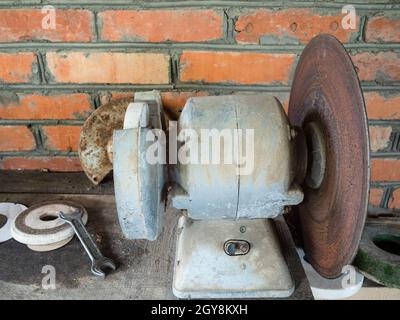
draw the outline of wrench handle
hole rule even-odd
[[[85,227],[81,219],[77,220],[73,220],[71,224],[75,232],[85,249],[89,256],[92,261],[93,262],[103,257],[97,246],[94,242],[92,238]]]
[[[70,218],[70,217],[67,219],[63,218],[63,214],[59,216],[65,221],[70,224],[83,246],[89,257],[93,263],[97,260],[103,258],[103,256],[84,225],[82,220],[81,217],[76,217]]]

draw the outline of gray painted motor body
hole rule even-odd
[[[201,129],[231,129],[242,129],[244,142],[247,129],[254,129],[254,170],[248,174],[238,173],[236,164],[211,164],[185,164],[179,163],[172,167],[172,178],[175,184],[171,193],[173,206],[179,209],[186,209],[189,217],[196,219],[235,219],[272,218],[282,213],[285,206],[299,204],[303,199],[303,192],[293,183],[294,179],[293,138],[294,133],[291,129],[281,104],[272,96],[231,95],[225,96],[191,98],[187,101],[178,123],[178,136],[180,131],[187,129],[195,129],[201,141]]]
[[[177,164],[169,166],[170,174],[168,183],[172,186],[169,192],[172,206],[187,211],[187,217],[198,220],[273,218],[282,213],[285,206],[299,204],[303,198],[303,193],[294,182],[295,162],[293,148],[293,133],[281,104],[272,96],[231,95],[230,96],[203,97],[188,99],[178,123],[178,136],[183,130],[190,129],[195,131],[198,137],[199,153],[198,163],[181,163],[178,158]],[[113,160],[116,201],[120,223],[126,236],[131,239],[156,239],[161,227],[162,216],[165,206],[163,193],[167,189],[166,172],[167,164],[149,164],[146,160],[145,154],[152,142],[146,139],[147,132],[153,129],[161,129],[161,117],[162,109],[160,95],[156,92],[135,94],[135,104],[129,105],[124,123],[135,123],[130,127],[115,131],[113,143]],[[233,155],[233,162],[225,163],[224,153],[229,141],[221,139],[220,163],[216,164],[212,163],[212,146],[208,150],[210,154],[209,163],[203,163],[200,158],[201,144],[206,138],[201,135],[202,129],[228,130],[235,141],[234,130],[241,129],[244,143],[248,129],[253,130],[254,146],[253,170],[246,172],[244,166],[238,166]],[[236,155],[248,156],[249,151],[244,145],[240,148],[229,150]],[[190,140],[178,141],[177,154],[184,143],[188,144]]]

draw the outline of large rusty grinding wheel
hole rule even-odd
[[[305,253],[309,261],[320,274],[328,278],[334,278],[341,274],[343,266],[351,263],[356,253],[365,222],[369,190],[369,142],[366,112],[358,78],[350,58],[339,41],[331,35],[319,35],[308,44],[301,55],[295,74],[289,102],[289,118],[291,125],[302,128],[306,137],[308,153],[307,173],[303,185],[305,199],[297,208],[298,219]]]

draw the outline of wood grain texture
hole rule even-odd
[[[87,209],[89,217],[87,228],[104,255],[114,259],[118,266],[117,270],[102,281],[91,275],[89,260],[83,248],[76,237],[64,247],[54,251],[43,253],[31,251],[24,245],[12,240],[1,244],[0,257],[0,297],[6,299],[176,299],[172,293],[172,280],[175,249],[175,231],[177,220],[180,215],[179,210],[169,209],[164,220],[164,228],[157,241],[135,240],[128,240],[124,238],[119,224],[113,195],[99,193],[112,190],[102,185],[88,191],[82,175],[77,174],[21,173],[15,173],[1,176],[10,178],[6,183],[1,183],[0,202],[17,202],[30,206],[42,201],[55,200],[68,200],[80,203]],[[303,270],[287,225],[282,218],[276,221],[276,228],[284,254],[296,286],[295,292],[289,299],[313,299],[306,275]],[[53,265],[56,270],[56,290],[43,290],[41,284],[44,276],[41,272],[43,265]],[[77,194],[79,190],[93,193],[91,194]],[[18,188],[24,189],[24,193],[17,193]],[[6,192],[7,188],[13,192]]]
[[[100,185],[96,186],[89,180],[83,172],[52,172],[30,171],[0,170],[0,193],[36,193],[55,194],[59,193],[72,194],[99,194],[114,195],[114,189],[113,182],[111,176],[107,177]]]

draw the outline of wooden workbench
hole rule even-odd
[[[175,227],[180,212],[171,208],[166,216],[163,231],[157,241],[135,240],[127,240],[123,236],[118,222],[114,199],[113,183],[110,177],[98,187],[93,186],[83,173],[63,173],[0,171],[0,202],[15,202],[29,206],[42,201],[59,199],[76,201],[87,209],[89,216],[88,229],[105,255],[117,261],[118,269],[104,280],[98,279],[91,274],[89,260],[80,243],[76,237],[67,245],[57,250],[43,253],[31,251],[24,245],[12,240],[0,244],[0,299],[172,299],[176,299],[171,292],[175,243]],[[312,299],[312,294],[307,279],[295,250],[294,244],[286,224],[282,218],[275,222],[285,256],[295,281],[296,289],[290,299]],[[56,271],[56,290],[43,290],[41,284],[44,276],[41,272],[44,265],[53,265]]]

